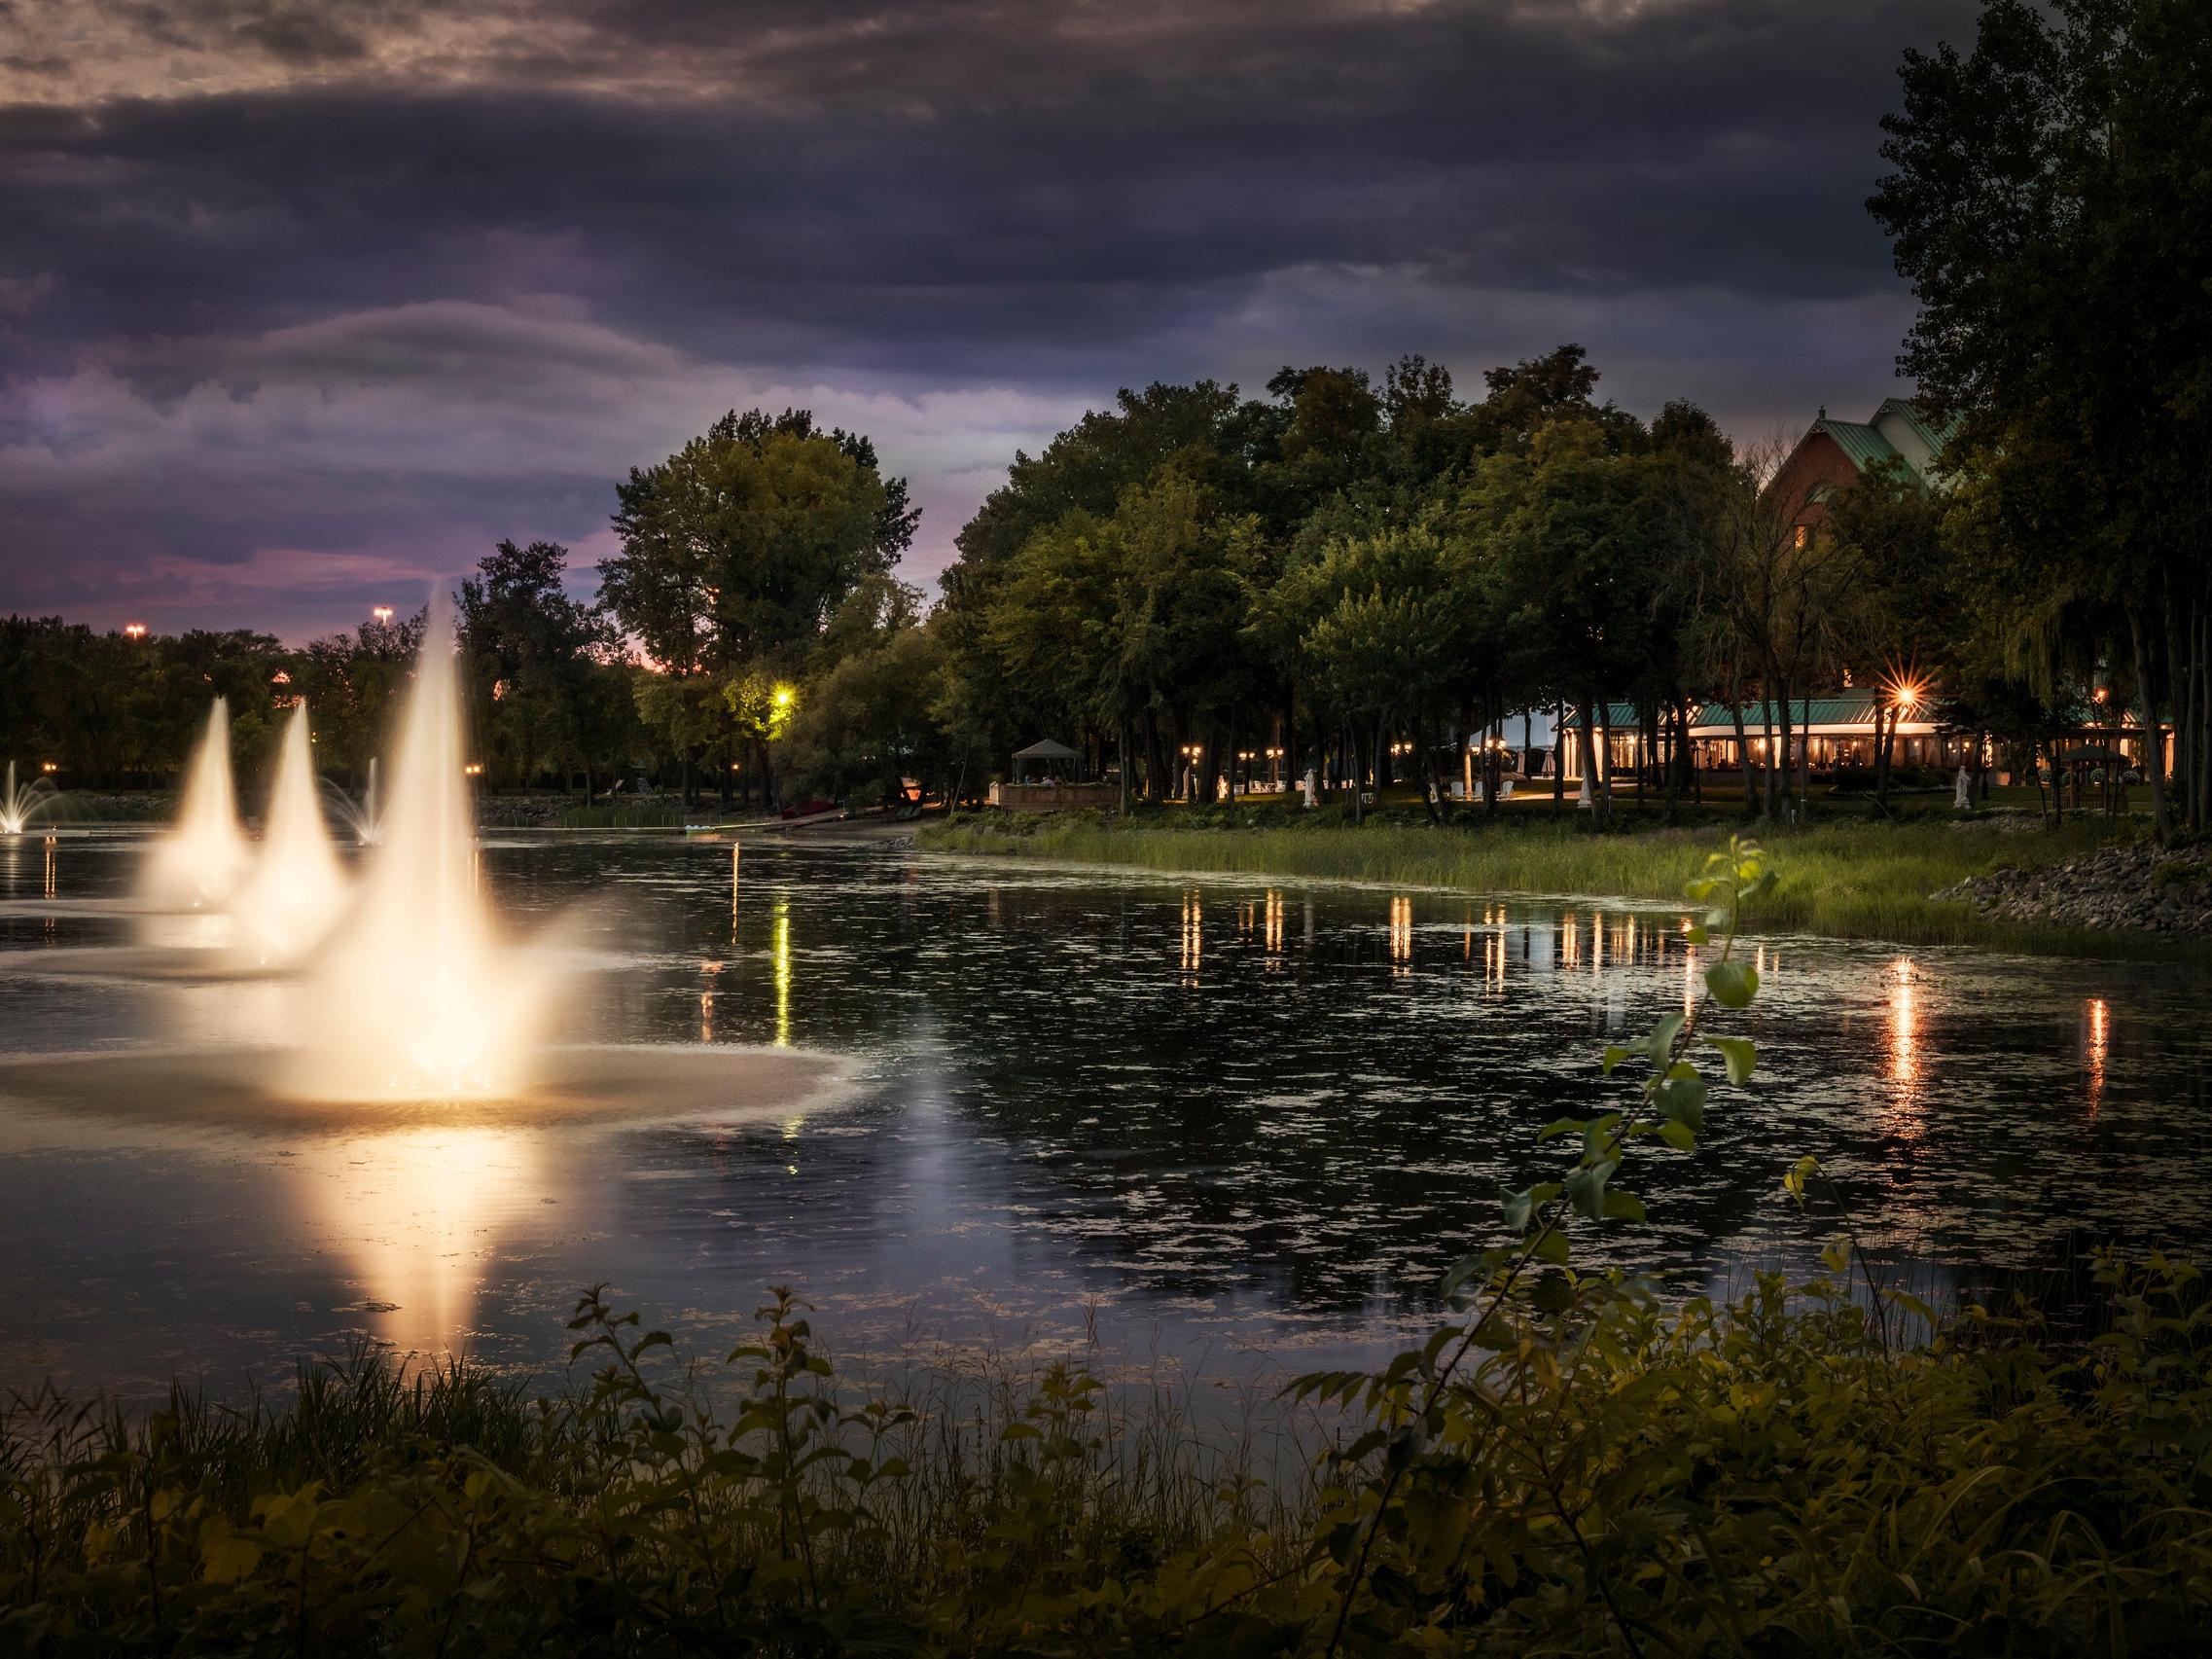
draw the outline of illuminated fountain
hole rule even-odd
[[[789,1112],[838,1077],[822,1058],[791,1049],[787,924],[779,920],[775,1051],[722,1044],[547,1043],[548,1030],[576,1028],[563,1004],[583,974],[627,960],[579,951],[563,926],[513,941],[496,930],[479,876],[450,618],[434,602],[395,746],[376,837],[349,895],[319,811],[303,715],[288,730],[260,861],[249,871],[232,805],[225,712],[218,703],[178,823],[152,855],[137,913],[159,928],[182,921],[220,923],[221,938],[135,945],[11,954],[11,971],[171,982],[169,1040],[148,1048],[24,1056],[0,1063],[0,1105],[76,1121],[131,1122],[148,1134],[188,1134],[214,1122],[265,1134],[380,1133],[433,1126],[541,1131],[560,1122],[714,1119]],[[205,907],[192,918],[146,916],[158,898]]]
[[[285,735],[258,852],[251,873],[231,898],[232,950],[248,964],[267,966],[297,960],[322,940],[344,907],[348,887],[324,817],[312,762],[306,704],[296,704]]]
[[[12,837],[23,834],[32,816],[56,797],[51,782],[42,775],[18,789],[16,764],[11,760],[6,768],[4,788],[0,788],[0,836]]]
[[[229,898],[249,861],[249,849],[238,821],[232,779],[227,703],[220,698],[213,701],[205,733],[192,762],[177,821],[150,851],[140,882],[140,897],[149,908],[166,911],[206,911],[222,905]]]
[[[357,909],[304,984],[303,1040],[289,1068],[288,1087],[304,1099],[513,1097],[520,1088],[546,992],[545,955],[498,948],[478,884],[473,812],[467,781],[450,619],[444,604],[432,605],[395,753],[390,800],[364,876]]]

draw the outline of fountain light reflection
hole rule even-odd
[[[542,1153],[535,1132],[499,1127],[424,1127],[309,1141],[283,1162],[304,1225],[339,1256],[356,1300],[342,1311],[356,1313],[374,1336],[404,1352],[434,1355],[460,1351],[473,1327],[488,1263],[498,1255],[515,1219],[546,1195]]]

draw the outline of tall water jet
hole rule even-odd
[[[303,1042],[294,1058],[289,1083],[301,1096],[320,1100],[430,1100],[511,1096],[522,1086],[544,982],[531,957],[498,949],[477,884],[473,815],[466,777],[450,617],[444,602],[433,601],[398,742],[377,844],[370,855],[354,910],[304,987]]]
[[[151,850],[140,881],[140,897],[156,909],[182,911],[210,910],[228,899],[249,860],[249,849],[238,822],[232,772],[228,709],[223,698],[213,700],[205,734],[190,767],[178,820]]]
[[[0,836],[16,836],[23,833],[32,815],[55,796],[53,786],[42,776],[18,789],[16,763],[10,760],[6,768],[4,788],[0,788]]]
[[[254,965],[268,966],[294,961],[322,940],[345,904],[346,884],[324,816],[312,760],[306,703],[297,703],[286,730],[254,870],[232,898],[232,949]]]

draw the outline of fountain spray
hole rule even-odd
[[[177,821],[150,851],[140,883],[141,895],[154,909],[203,912],[226,902],[249,860],[249,852],[237,816],[231,762],[229,717],[226,701],[214,699],[204,735],[192,762]]]
[[[311,754],[307,705],[298,703],[287,726],[255,867],[231,903],[233,948],[254,965],[270,966],[295,960],[320,942],[345,904],[346,885],[322,809]]]

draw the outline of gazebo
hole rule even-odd
[[[1080,781],[1083,757],[1079,751],[1050,739],[1045,739],[1016,752],[1012,756],[1014,782],[1020,784],[1030,783],[1034,771],[1042,771],[1046,781],[1069,780]]]

